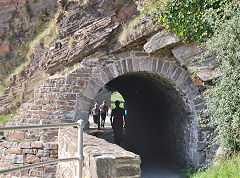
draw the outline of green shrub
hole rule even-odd
[[[209,10],[207,16],[210,22],[212,22],[212,27],[215,31],[213,37],[206,44],[207,54],[213,54],[216,56],[216,60],[218,64],[218,68],[221,73],[221,77],[215,80],[214,80],[212,88],[208,89],[204,94],[206,101],[207,109],[203,110],[209,117],[209,121],[208,125],[212,125],[216,126],[216,131],[218,134],[215,141],[220,144],[231,152],[232,151],[240,149],[240,5],[235,3],[226,6],[223,14],[219,14],[218,11]]]
[[[183,41],[188,43],[192,41],[201,42],[205,41],[213,35],[213,30],[206,20],[204,20],[204,15],[207,9],[219,9],[221,13],[221,7],[229,1],[225,0],[183,0],[185,1],[179,0],[144,0],[142,1],[137,1],[138,9],[140,12],[151,16],[157,24],[161,24],[165,29],[169,33],[175,33],[179,37],[181,37]]]

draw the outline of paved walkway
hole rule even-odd
[[[141,168],[142,174],[142,178],[179,178],[181,177],[179,173],[177,168],[169,163],[158,161],[160,160],[156,161],[149,159],[151,160],[142,160]],[[113,138],[109,138],[106,134],[111,135],[110,137],[113,137],[111,129],[110,116],[107,116],[105,122],[105,129],[101,128],[101,130],[97,131],[96,126],[94,126],[93,122],[93,118],[90,114],[89,118],[90,126],[90,134],[94,135],[93,131],[94,132],[96,132],[96,136],[103,138],[107,141],[111,142],[112,143],[113,142]]]

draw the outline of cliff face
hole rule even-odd
[[[0,3],[0,96],[2,96],[0,99],[1,106],[0,113],[5,113],[14,112],[21,102],[29,98],[27,95],[33,90],[32,83],[26,82],[26,79],[31,77],[33,69],[29,68],[25,70],[24,69],[30,62],[28,55],[29,51],[29,45],[33,40],[40,32],[44,30],[48,21],[53,18],[57,9],[57,0],[2,0]],[[11,82],[10,81],[11,76],[18,79]],[[39,79],[36,78],[34,82]]]
[[[102,56],[111,54],[110,50],[117,51],[123,47],[118,41],[118,37],[124,23],[133,18],[137,13],[136,6],[133,1],[124,0],[116,1],[111,0],[103,1],[86,1],[82,2],[66,1],[59,1],[58,11],[55,15],[54,19],[47,25],[42,23],[50,20],[54,15],[56,4],[56,0],[49,1],[45,1],[10,1],[2,4],[2,8],[0,13],[4,14],[1,19],[1,36],[0,47],[1,78],[0,82],[4,83],[5,87],[4,92],[0,93],[0,113],[6,113],[13,112],[24,102],[30,99],[35,85],[41,80],[47,77],[48,74],[53,74],[79,62],[84,58],[90,56]],[[23,63],[20,69],[9,76],[8,74],[21,63]]]
[[[6,77],[6,75],[11,73],[11,71],[22,63],[27,60],[26,57],[27,43],[38,33],[42,30],[41,28],[43,27],[45,22],[49,21],[54,15],[57,8],[57,0],[2,0],[0,3],[0,85]]]

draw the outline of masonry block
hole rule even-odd
[[[157,69],[157,73],[161,74],[162,73],[163,61],[162,60],[158,60]]]
[[[163,66],[162,73],[164,75],[166,75],[168,71],[169,66],[170,66],[169,62],[165,62]]]
[[[115,64],[117,68],[119,75],[123,74],[123,69],[122,68],[121,61],[117,61],[116,63],[115,61]]]
[[[104,84],[108,83],[108,79],[105,73],[103,72],[101,72],[100,77],[101,75],[101,80],[102,80]]]
[[[150,71],[151,69],[151,65],[152,59],[150,58],[141,58],[139,62],[140,71]]]
[[[171,77],[173,81],[176,81],[181,74],[182,73],[182,69],[178,68],[177,68],[175,72],[172,77]]]
[[[80,94],[77,94],[77,100],[83,101],[83,102],[87,103],[91,103],[92,101],[93,100],[82,93],[78,93]]]
[[[133,72],[133,69],[132,58],[127,58],[126,60],[127,64],[127,68],[128,72]]]
[[[105,67],[104,70],[103,70],[108,80],[109,81],[110,81],[114,78],[111,71],[110,71],[109,67]]]
[[[175,82],[177,86],[180,86],[186,78],[188,76],[186,72],[184,71],[183,71],[176,81],[177,82]]]
[[[79,111],[84,112],[85,110],[85,112],[89,111],[90,105],[90,104],[78,101],[80,102],[77,103],[76,110]]]
[[[157,59],[156,58],[152,58],[151,70],[152,72],[156,72],[157,70]]]
[[[132,59],[133,71],[137,72],[138,71],[140,70],[139,63],[139,58],[133,57]]]
[[[22,148],[33,148],[31,146],[31,142],[21,142],[20,144],[19,142],[19,147]]]
[[[15,155],[13,161],[12,162],[16,164],[23,164],[24,162],[24,155]]]
[[[186,93],[188,93],[186,92],[190,89],[191,85],[193,85],[192,79],[189,77],[187,77],[184,81],[179,87],[179,89],[180,87],[182,91]]]
[[[98,84],[96,84],[98,83],[94,81],[96,80],[91,79],[90,81],[89,79],[88,85],[89,85],[97,91],[101,89],[102,87]]]
[[[112,73],[114,78],[118,77],[120,75],[116,65],[114,62],[112,65],[111,63],[110,69]]]
[[[127,71],[127,67],[126,60],[121,60],[122,71],[124,75]]]
[[[168,70],[167,77],[170,79],[172,77],[175,72],[177,68],[178,67],[174,64],[171,64],[170,68],[169,66],[169,72]]]
[[[140,176],[141,174],[141,170],[137,165],[136,167],[132,166],[123,166],[116,169],[116,176],[119,177],[124,176],[122,177],[133,176]]]
[[[83,93],[83,94],[89,98],[92,99],[94,99],[97,93],[97,91],[93,88],[90,86],[88,84]]]
[[[40,161],[39,157],[36,156],[31,154],[27,154],[24,161],[26,163],[31,164],[40,162]]]

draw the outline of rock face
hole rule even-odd
[[[26,60],[22,48],[25,46],[27,41],[32,38],[33,34],[37,32],[38,28],[41,28],[40,24],[44,21],[48,20],[53,17],[57,7],[57,0],[39,0],[35,1],[19,0],[4,0],[0,2],[0,64],[0,82],[2,82],[3,77],[11,70],[16,67],[25,60]]]
[[[3,114],[14,112],[19,107],[21,103],[29,99],[29,94],[33,91],[34,83],[44,78],[44,73],[37,70],[38,66],[35,61],[37,60],[27,58],[26,56],[28,52],[27,50],[31,44],[30,43],[35,36],[45,27],[47,21],[53,18],[57,9],[57,0],[38,0],[34,1],[22,0],[4,0],[0,2],[0,106],[0,113]],[[19,73],[11,74],[20,69]],[[4,92],[2,92],[2,87],[6,88]],[[39,57],[39,55],[35,55],[35,59]],[[16,71],[15,68],[19,68]]]
[[[163,30],[162,32],[160,32],[152,36],[144,46],[144,50],[148,53],[153,53],[160,49],[164,48],[170,45],[176,45],[180,40],[179,38],[173,35],[166,35]]]

